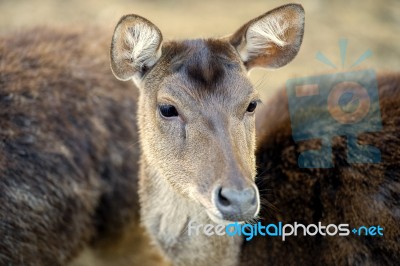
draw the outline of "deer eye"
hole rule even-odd
[[[175,117],[179,115],[175,107],[171,105],[167,104],[161,104],[163,105],[159,105],[159,110],[161,115],[166,118]]]
[[[257,106],[257,101],[252,101],[248,106],[246,111],[250,113],[254,112]]]

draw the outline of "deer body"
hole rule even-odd
[[[94,28],[81,30],[36,28],[6,35],[0,37],[0,230],[0,265],[65,265],[87,248],[91,247],[94,253],[104,264],[95,263],[94,265],[128,265],[134,262],[140,264],[148,258],[147,262],[157,264],[161,262],[160,257],[146,243],[147,238],[141,235],[144,229],[139,226],[139,208],[138,189],[139,153],[136,115],[138,94],[136,89],[116,80],[110,73],[107,49],[110,43],[106,35],[100,38],[99,29]]]
[[[273,204],[276,209],[266,208],[261,210],[261,222],[266,223],[275,223],[279,221],[290,224],[296,222],[304,224],[349,224],[351,230],[360,226],[380,226],[384,228],[382,236],[359,236],[352,233],[348,236],[303,236],[301,231],[295,236],[289,237],[284,241],[276,237],[256,237],[245,243],[242,250],[241,265],[266,265],[266,261],[272,265],[396,265],[400,259],[399,229],[400,219],[400,185],[400,156],[399,152],[400,138],[399,128],[400,106],[400,73],[380,73],[377,78],[380,108],[383,129],[378,132],[364,132],[357,137],[360,144],[376,146],[381,152],[381,162],[373,164],[348,164],[347,159],[347,141],[342,135],[332,138],[333,153],[326,156],[333,156],[334,168],[322,169],[299,168],[297,164],[300,152],[309,149],[318,149],[320,145],[317,140],[311,140],[296,144],[293,140],[286,91],[282,90],[267,101],[265,110],[259,113],[257,126],[258,142],[257,156],[259,173],[264,173],[258,180],[258,185],[262,199]],[[365,77],[364,83],[375,83],[375,77]],[[327,128],[331,125],[323,121],[319,122],[320,128]],[[321,102],[327,99],[320,98]]]

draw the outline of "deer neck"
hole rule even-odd
[[[197,235],[189,235],[188,230],[188,223],[191,221],[197,224],[214,224],[208,216],[201,205],[185,197],[174,191],[170,184],[166,181],[154,167],[150,167],[142,157],[140,171],[139,193],[141,208],[141,221],[149,233],[152,239],[168,258],[172,259],[174,265],[210,265],[211,261],[223,265],[238,265],[238,256],[242,240],[238,237],[220,236],[207,236],[201,232]]]

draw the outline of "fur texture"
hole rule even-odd
[[[137,143],[136,110],[137,90],[131,86],[118,82],[110,72],[107,52],[108,36],[100,37],[98,29],[88,28],[84,31],[65,29],[51,30],[42,27],[0,37],[0,249],[0,265],[64,265],[79,253],[85,247],[99,247],[104,258],[110,248],[117,250],[119,238],[125,244],[130,253],[134,253],[136,245],[129,241],[128,233],[132,225],[139,223],[137,180],[139,149]],[[111,248],[109,239],[113,239]],[[141,238],[135,237],[136,242]]]
[[[294,144],[291,134],[291,127],[285,90],[269,100],[264,111],[258,115],[258,147],[257,156],[259,177],[257,181],[264,207],[260,215],[263,223],[275,223],[279,221],[292,224],[296,221],[305,224],[331,224],[349,223],[351,227],[379,225],[384,228],[384,236],[378,237],[350,235],[346,237],[336,236],[325,237],[297,236],[288,237],[284,242],[278,237],[257,237],[244,244],[242,254],[242,265],[397,265],[400,260],[400,196],[400,130],[400,74],[380,74],[378,79],[380,106],[383,125],[383,131],[374,133],[364,133],[359,136],[359,143],[374,145],[381,150],[382,162],[377,164],[348,164],[346,160],[346,139],[339,137],[333,138],[333,155],[335,167],[331,169],[300,169],[297,165],[297,159],[300,151],[316,148],[320,145],[317,140]],[[321,124],[322,128],[330,125]]]

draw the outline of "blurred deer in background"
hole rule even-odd
[[[137,179],[139,150],[137,144],[136,109],[137,91],[116,80],[110,72],[107,49],[109,38],[100,36],[98,29],[88,28],[84,30],[36,28],[34,30],[17,32],[0,37],[0,265],[64,265],[90,245],[94,251],[106,265],[126,265],[125,261],[135,261],[140,265],[148,254],[150,261],[159,262],[158,252],[151,252],[146,244],[135,245],[131,243],[146,243],[146,239],[140,232],[137,189]],[[118,259],[121,253],[129,256]]]
[[[244,243],[240,265],[397,265],[400,260],[400,114],[400,73],[381,73],[376,77],[365,77],[364,84],[377,82],[379,95],[380,110],[383,129],[378,132],[366,132],[358,135],[358,143],[377,147],[381,153],[381,163],[349,164],[347,160],[347,140],[340,135],[332,139],[332,157],[335,167],[326,169],[298,168],[298,156],[303,150],[320,149],[321,143],[317,140],[313,140],[295,143],[293,139],[288,106],[288,98],[285,90],[281,90],[278,94],[266,101],[264,110],[257,115],[257,164],[260,175],[257,180],[261,201],[270,203],[260,211],[260,223],[274,223],[281,222],[291,224],[295,222],[306,224],[349,224],[351,229],[355,227],[380,225],[383,229],[383,236],[359,236],[352,233],[348,236],[305,236],[300,228],[297,236],[288,237],[284,242],[278,237],[255,237],[250,241]],[[331,124],[322,121],[318,122],[320,128],[330,128]],[[327,99],[320,98],[321,103]]]

